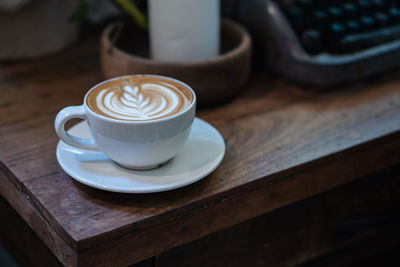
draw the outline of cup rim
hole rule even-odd
[[[128,124],[151,124],[171,120],[180,116],[181,116],[190,110],[195,106],[197,101],[197,97],[193,89],[187,84],[181,81],[171,77],[161,75],[149,74],[132,74],[130,75],[123,75],[108,79],[96,84],[87,91],[84,98],[83,105],[88,113],[89,111],[93,115],[106,121],[117,123]],[[173,81],[181,84],[188,88],[193,95],[193,99],[190,105],[176,114],[170,116],[152,120],[142,121],[137,120],[137,121],[132,120],[132,121],[113,118],[107,117],[97,113],[90,108],[87,104],[87,98],[89,93],[101,85],[115,80],[122,79],[130,77],[134,77],[135,76],[141,76],[156,77],[165,79]]]

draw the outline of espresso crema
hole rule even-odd
[[[138,75],[134,76],[129,76],[112,80],[101,84],[90,92],[86,98],[86,102],[90,109],[99,114],[106,117],[116,119],[130,121],[145,121],[158,119],[168,117],[178,113],[186,109],[193,101],[193,94],[185,85],[166,78],[155,76]]]

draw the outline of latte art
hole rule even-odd
[[[168,88],[168,85],[162,85],[151,83],[141,84],[141,87],[137,86],[125,85],[120,92],[114,90],[104,89],[100,91],[96,98],[97,108],[103,113],[111,117],[124,120],[131,120],[133,117],[136,120],[143,120],[154,119],[164,117],[175,113],[183,107],[188,106],[188,100],[181,96],[176,90],[172,90]]]
[[[153,120],[170,116],[175,114],[185,109],[192,103],[193,97],[188,89],[182,84],[158,77],[146,76],[134,76],[132,77],[119,79],[102,85],[90,92],[87,98],[87,104],[95,112],[107,117],[123,120],[142,121]]]

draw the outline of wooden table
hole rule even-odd
[[[225,105],[198,111],[197,116],[209,122],[219,130],[226,142],[226,155],[221,165],[208,177],[185,188],[157,194],[127,195],[100,191],[74,181],[58,165],[55,154],[58,139],[53,128],[54,117],[62,107],[81,104],[85,92],[93,85],[102,80],[99,68],[97,40],[89,39],[62,53],[38,60],[9,64],[3,63],[0,68],[0,193],[21,216],[62,263],[69,266],[120,265],[132,264],[252,218],[355,180],[372,172],[400,162],[400,72],[395,72],[355,84],[323,92],[308,91],[263,71],[256,71],[240,96]]]

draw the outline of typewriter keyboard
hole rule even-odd
[[[333,0],[301,0],[289,1],[277,0],[277,2],[290,23],[304,49],[310,54],[328,53],[333,54],[349,54],[395,40],[400,38],[400,1],[388,0],[353,0],[349,1]]]

